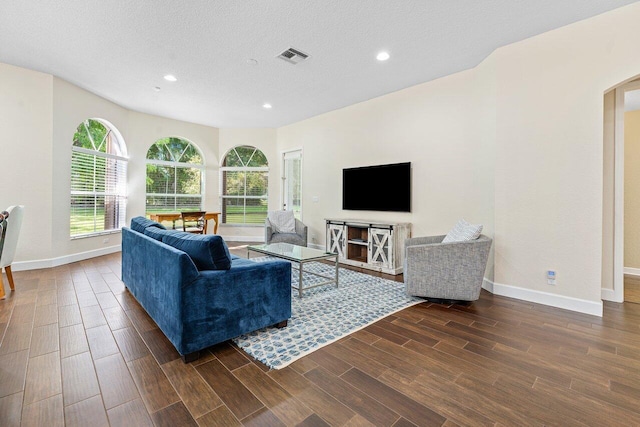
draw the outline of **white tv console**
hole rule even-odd
[[[343,219],[326,219],[326,251],[339,254],[339,262],[346,264],[395,275],[403,273],[404,253],[404,241],[411,236],[411,223],[393,223],[374,221]]]

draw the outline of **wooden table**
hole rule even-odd
[[[172,212],[170,213],[158,213],[148,214],[151,220],[153,220],[157,222],[170,221],[173,223],[173,227],[175,230],[175,221],[181,219],[181,212]],[[207,227],[207,223],[210,219],[215,221],[214,230],[214,234],[218,234],[217,233],[219,222],[219,218],[220,212],[206,212],[205,217],[205,226],[204,233],[206,234]]]

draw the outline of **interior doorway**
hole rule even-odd
[[[613,163],[614,174],[613,203],[613,298],[602,298],[620,302],[624,301],[640,303],[640,80],[635,80],[618,87],[615,91],[614,138]]]
[[[283,185],[282,194],[282,210],[292,210],[296,218],[302,221],[302,149],[288,151],[283,153],[283,169],[282,181]]]

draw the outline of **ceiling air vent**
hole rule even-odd
[[[276,57],[279,58],[295,65],[307,59],[309,55],[298,50],[293,48],[289,48],[280,54]]]

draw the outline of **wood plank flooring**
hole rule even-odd
[[[0,426],[21,426],[324,426],[623,426],[640,425],[640,303],[606,304],[602,319],[484,293],[480,300],[468,306],[446,306],[423,303],[401,311],[309,355],[280,370],[271,371],[228,342],[209,348],[199,360],[184,365],[175,349],[120,282],[120,253],[55,268],[15,273],[16,290],[0,303]],[[241,244],[230,243],[235,254],[247,256]]]
[[[624,275],[624,301],[627,302],[636,303],[640,304],[640,277],[628,275]]]

